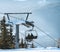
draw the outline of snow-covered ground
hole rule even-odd
[[[49,47],[45,48],[41,47],[43,48],[35,48],[23,49],[22,48],[18,49],[10,49],[8,50],[9,49],[2,50],[4,49],[0,49],[0,52],[60,52],[60,48],[53,47]]]

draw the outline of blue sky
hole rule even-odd
[[[32,12],[32,14],[29,16],[29,20],[33,20],[34,21],[36,26],[37,26],[42,29],[47,33],[49,34],[56,39],[60,38],[60,0],[0,0],[0,13],[4,13],[4,12]],[[44,46],[46,45],[47,47],[48,45],[53,45],[53,46],[56,46],[54,45],[54,41],[53,40],[50,40],[50,38],[49,38],[44,34],[35,28],[38,31],[39,37],[38,37],[38,42],[39,40],[42,40],[40,41],[41,44],[46,43]],[[16,22],[16,19],[15,20],[14,19],[11,21]],[[50,42],[53,42],[53,44],[50,44]],[[2,17],[3,15],[1,15]],[[41,41],[43,41],[42,43]],[[48,42],[45,42],[48,41]],[[17,23],[18,23],[19,21]],[[43,39],[43,38],[45,38]],[[44,40],[44,39],[46,39]],[[45,40],[47,40],[45,41]],[[41,39],[40,38],[41,38]],[[48,44],[47,43],[48,43]]]

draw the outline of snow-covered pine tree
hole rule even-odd
[[[3,18],[1,21],[1,30],[0,34],[1,32],[0,36],[1,34],[0,39],[0,48],[3,49],[7,49],[14,48],[14,41],[12,33],[12,29],[10,24],[8,24],[10,25],[6,24],[6,20],[4,15]],[[7,27],[11,27],[10,28],[8,31]]]

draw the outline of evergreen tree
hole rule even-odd
[[[13,38],[11,25],[6,24],[5,16],[3,16],[3,19],[1,21],[1,31],[0,44],[0,48],[3,49],[7,49],[14,48],[14,39]],[[10,29],[8,31],[7,26],[10,26]]]
[[[21,39],[20,48],[24,48],[23,38]]]
[[[35,48],[34,44],[32,42],[31,48]]]
[[[24,43],[25,48],[28,48],[26,41]]]

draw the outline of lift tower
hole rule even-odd
[[[7,15],[8,21],[9,23],[13,23],[11,22],[9,17],[11,17],[8,15],[12,15],[15,14],[13,15],[20,14],[27,14],[25,22],[26,22],[26,24],[24,23],[21,24],[24,25],[28,27],[32,25],[33,22],[28,22],[27,20],[29,16],[29,14],[33,14],[30,12],[24,12],[22,13],[4,13],[2,14]],[[19,48],[19,24],[16,24],[16,29],[15,40],[15,48]],[[28,24],[28,25],[27,26],[27,24]]]

